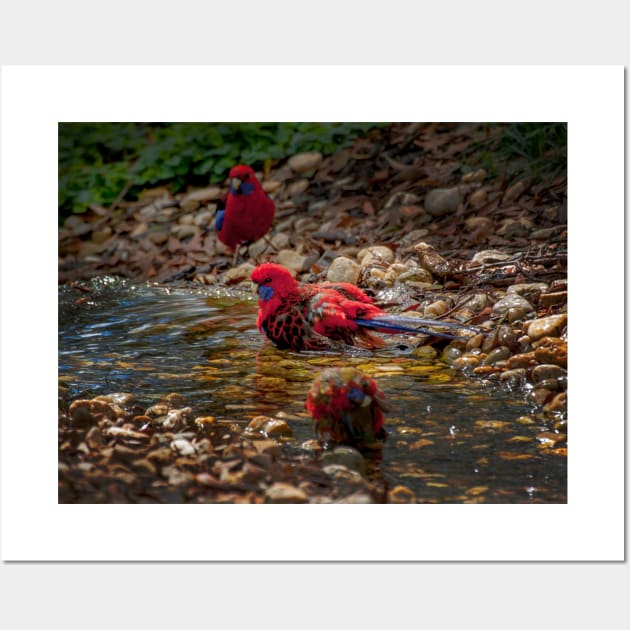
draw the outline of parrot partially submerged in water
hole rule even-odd
[[[340,344],[371,349],[382,347],[386,344],[375,332],[389,334],[424,334],[452,339],[459,338],[449,334],[427,330],[426,326],[476,330],[463,324],[422,319],[389,314],[375,305],[373,300],[355,285],[348,283],[331,283],[327,282],[311,284],[299,283],[286,268],[274,263],[265,263],[255,268],[250,277],[257,287],[259,309],[257,319],[258,330],[265,335],[278,347],[295,351],[328,349]]]
[[[378,388],[374,380],[353,367],[325,369],[313,382],[307,396],[306,407],[314,421],[317,436],[324,439],[328,438],[338,443],[356,446],[368,446],[377,444],[386,438],[383,413],[385,396]]]
[[[265,236],[271,228],[275,212],[275,204],[265,193],[252,168],[246,165],[236,165],[229,171],[229,188],[225,208],[217,211],[215,221],[217,236],[221,242],[234,251],[233,266],[238,256],[238,251],[241,244],[255,241]]]

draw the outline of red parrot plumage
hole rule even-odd
[[[242,243],[255,241],[261,238],[270,230],[275,215],[275,204],[265,193],[252,168],[246,165],[236,165],[229,172],[230,186],[226,201],[225,209],[217,212],[215,223],[218,239],[233,250],[237,250]]]
[[[251,275],[252,281],[258,285],[257,292],[259,297],[257,323],[258,330],[265,335],[279,348],[296,351],[329,349],[341,345],[373,349],[385,345],[383,340],[372,332],[415,334],[423,333],[453,339],[452,335],[430,331],[421,326],[442,326],[461,329],[471,328],[463,324],[428,320],[389,314],[378,307],[371,298],[355,285],[348,283],[299,283],[285,267],[274,263],[264,263],[255,268]]]
[[[328,368],[316,377],[309,390],[306,402],[306,407],[314,421],[317,435],[321,438],[328,438],[336,442],[357,446],[377,444],[386,438],[383,410],[385,406],[384,396],[373,379],[352,367]]]

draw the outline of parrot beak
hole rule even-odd
[[[233,177],[230,182],[230,186],[234,191],[238,191],[241,185],[242,181],[237,177]]]

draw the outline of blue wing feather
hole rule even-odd
[[[216,211],[215,218],[215,222],[216,232],[221,231],[225,215],[225,209],[221,209]]]
[[[477,332],[481,332],[478,329],[461,324],[449,322],[443,322],[435,320],[427,320],[416,318],[407,318],[400,316],[385,317],[367,319],[355,319],[354,321],[362,327],[386,330],[393,332],[410,333],[416,334],[421,333],[449,339],[460,339],[460,337],[444,333],[440,333],[428,330],[423,326],[442,326],[452,328],[471,330]]]

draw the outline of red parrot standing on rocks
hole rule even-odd
[[[430,331],[421,326],[440,326],[478,331],[463,324],[421,319],[389,314],[375,305],[373,300],[355,285],[348,283],[336,283],[300,284],[286,268],[274,263],[264,263],[255,268],[251,275],[252,281],[257,284],[258,306],[257,326],[277,347],[294,351],[331,349],[340,344],[372,349],[384,346],[383,340],[372,332],[395,334],[400,333],[425,334],[453,339],[452,335]]]
[[[373,445],[386,438],[383,411],[385,397],[373,379],[353,367],[327,368],[315,379],[308,393],[306,407],[315,423],[315,429],[318,437],[328,436],[336,442],[352,445]]]
[[[220,241],[235,251],[233,264],[235,265],[239,247],[242,243],[256,241],[265,235],[271,228],[275,212],[275,204],[263,190],[252,168],[246,165],[236,165],[229,172],[230,184],[225,209],[217,211],[215,222],[217,234]]]

